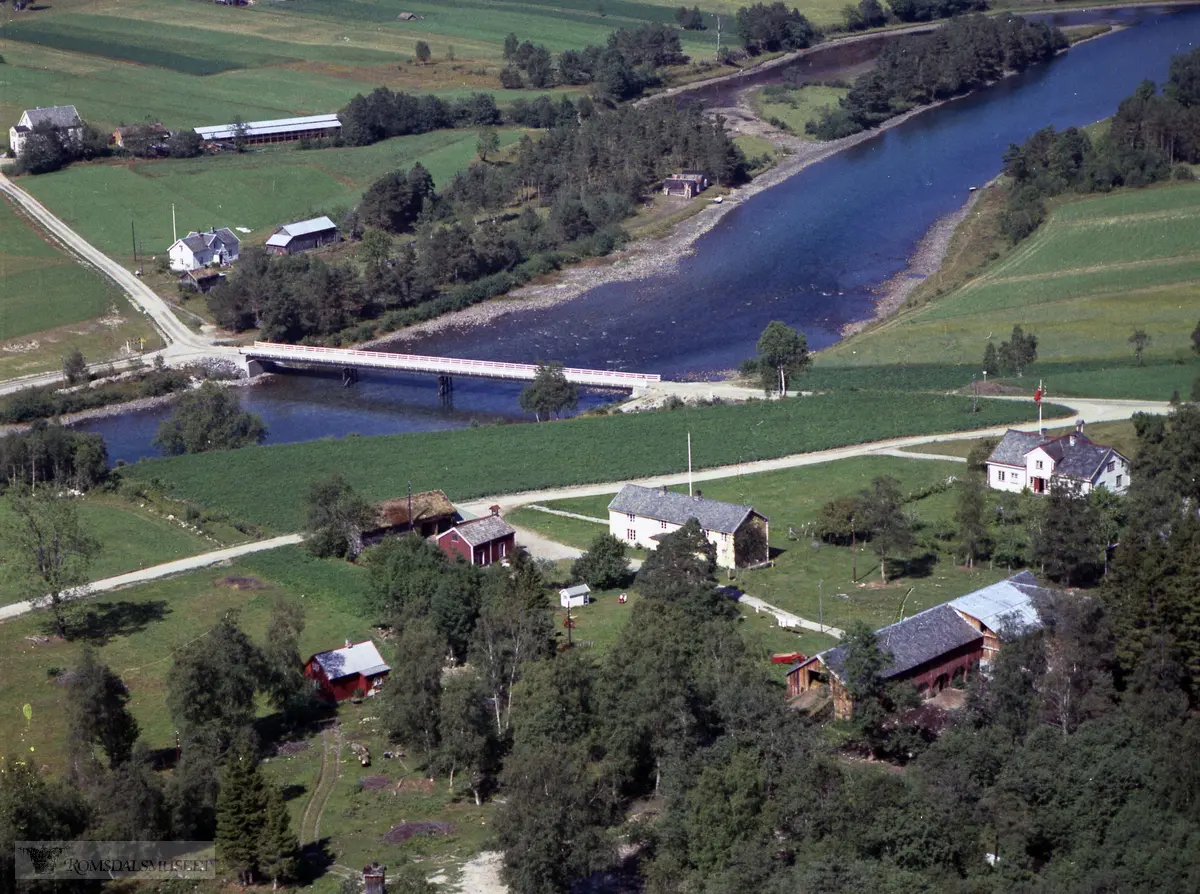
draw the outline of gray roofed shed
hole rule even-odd
[[[281,227],[276,235],[283,234],[288,236],[295,237],[337,228],[336,224],[327,216],[322,216],[317,218],[291,223]]]
[[[461,523],[453,529],[469,546],[476,547],[515,533],[514,528],[497,515],[492,515]]]
[[[332,680],[355,674],[366,676],[373,676],[390,670],[373,642],[369,640],[359,643],[351,644],[341,649],[332,650],[315,655],[312,660],[324,670],[328,679]]]
[[[766,518],[749,506],[729,503],[678,493],[657,488],[648,488],[630,484],[624,486],[609,504],[609,511],[629,514],[680,525],[695,517],[703,529],[730,534],[735,533],[748,517],[753,514]]]

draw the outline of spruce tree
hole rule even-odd
[[[84,749],[91,755],[95,745],[99,745],[106,753],[110,767],[115,767],[127,760],[139,733],[138,723],[128,710],[129,692],[122,680],[105,665],[97,663],[92,647],[85,647],[79,665],[73,671],[69,688],[68,719],[69,739],[72,745]]]
[[[216,831],[215,842],[217,856],[225,869],[236,874],[239,884],[244,885],[253,884],[262,857],[261,848],[267,808],[267,792],[257,758],[247,743],[243,742],[229,751],[220,776],[220,786],[216,807]]]
[[[281,881],[287,882],[296,879],[300,863],[299,857],[300,843],[292,828],[289,812],[277,786],[268,786],[266,793],[266,808],[259,848],[259,857],[262,873],[271,879],[273,891]]]

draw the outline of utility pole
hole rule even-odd
[[[720,62],[721,38],[721,19],[719,14],[716,15],[717,29],[717,34],[716,61]]]
[[[692,458],[690,430],[687,435],[688,468],[689,497],[693,496],[692,465]]]
[[[819,622],[822,634],[824,632],[823,615],[823,580],[819,580]]]
[[[175,205],[176,204],[172,203],[172,217],[173,239],[173,243],[179,240],[177,238],[176,220]]]
[[[138,256],[134,221],[131,218],[131,237],[133,249],[133,254],[134,266],[136,267],[138,263]]]
[[[977,413],[977,399],[978,395],[977,388],[976,379],[973,373],[971,385],[972,393],[972,412]]]
[[[408,520],[410,527],[410,535],[415,529],[412,513],[412,492],[411,479],[408,480]]]
[[[856,531],[855,518],[852,514],[850,521],[851,521],[852,547],[852,583],[857,583],[857,552]]]

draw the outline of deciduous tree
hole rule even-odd
[[[304,545],[309,552],[318,557],[334,557],[354,559],[361,552],[363,531],[374,519],[374,508],[352,488],[338,472],[328,478],[310,482],[308,496],[308,537]]]
[[[81,748],[91,757],[94,746],[100,746],[106,754],[110,767],[115,767],[128,760],[139,733],[139,725],[128,709],[130,694],[120,677],[107,666],[98,662],[92,648],[85,645],[78,665],[70,673],[68,716],[69,744],[74,748]]]
[[[765,328],[757,343],[757,349],[764,391],[777,391],[781,395],[786,394],[788,378],[802,371],[810,362],[805,335],[779,321],[772,321]]]
[[[255,716],[255,697],[264,676],[262,655],[257,647],[237,625],[235,616],[227,615],[205,634],[201,634],[177,651],[167,678],[167,705],[184,741],[199,736],[212,736],[220,749],[224,748],[242,731],[249,727]]]
[[[1139,366],[1143,364],[1142,356],[1145,349],[1153,340],[1144,330],[1139,328],[1134,331],[1128,339],[1128,343],[1134,348],[1135,359]]]
[[[68,385],[75,385],[87,380],[87,365],[86,360],[82,352],[78,347],[74,347],[62,358],[62,365],[64,377]]]
[[[205,382],[200,387],[181,396],[178,400],[173,415],[162,423],[153,442],[167,456],[230,449],[260,443],[266,438],[267,428],[259,416],[242,410],[237,397],[230,389],[223,388],[212,382]]]
[[[447,646],[428,621],[419,620],[406,624],[398,639],[387,686],[383,689],[381,715],[390,739],[418,748],[431,763],[440,739],[440,708],[442,689],[442,673],[446,662]]]
[[[903,501],[897,480],[889,476],[880,476],[873,480],[871,488],[864,497],[866,512],[865,526],[871,535],[871,545],[880,562],[881,581],[887,583],[886,562],[888,556],[893,556],[911,548],[913,541],[911,524],[903,510]]]
[[[499,136],[497,131],[493,128],[487,128],[480,133],[476,145],[477,153],[481,161],[486,163],[488,154],[494,154],[499,148]]]
[[[11,517],[7,525],[8,571],[16,580],[23,594],[30,599],[47,599],[54,619],[55,632],[60,638],[67,635],[66,603],[75,596],[81,595],[88,580],[91,561],[99,553],[100,543],[82,526],[72,497],[46,484],[33,491],[23,485],[10,489]]]
[[[414,51],[417,62],[423,65],[429,62],[431,55],[431,51],[428,43],[422,40],[419,40],[415,42]]]
[[[562,363],[538,364],[533,382],[521,392],[519,402],[522,410],[534,414],[539,423],[543,417],[550,419],[567,410],[575,409],[578,405],[578,388],[566,380]]]
[[[439,730],[441,743],[438,757],[441,768],[449,777],[449,789],[453,795],[456,774],[466,778],[477,806],[482,803],[482,796],[493,769],[495,746],[494,729],[485,704],[487,695],[477,672],[472,668],[463,668],[448,677],[442,687],[439,715]]]
[[[584,582],[594,589],[608,589],[620,586],[628,579],[630,564],[626,554],[627,550],[624,542],[610,534],[605,533],[594,539],[586,552],[573,563],[571,571],[572,579]]]

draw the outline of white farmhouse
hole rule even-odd
[[[749,506],[727,503],[703,498],[698,491],[695,497],[658,488],[649,488],[626,484],[608,506],[610,534],[628,544],[654,549],[662,537],[675,531],[695,517],[707,538],[715,546],[717,564],[722,567],[735,567],[755,564],[769,559],[769,547],[764,547],[763,554],[750,556],[737,555],[736,543],[739,533],[750,527],[761,528],[763,545],[767,544],[769,535],[768,519]]]
[[[22,150],[29,135],[40,125],[62,131],[69,142],[80,143],[83,138],[83,123],[74,105],[65,105],[24,111],[16,125],[10,128],[10,136],[9,145],[14,155],[19,155]]]
[[[176,271],[189,271],[216,264],[227,265],[237,260],[239,255],[240,239],[228,228],[223,227],[205,232],[192,232],[173,243],[169,250],[170,268]]]
[[[1010,429],[986,460],[988,486],[993,489],[1018,492],[1027,488],[1037,494],[1046,493],[1052,481],[1074,482],[1084,495],[1097,487],[1124,494],[1129,484],[1129,460],[1115,449],[1094,443],[1082,433],[1083,423],[1080,419],[1075,431],[1061,436],[1049,437],[1044,429],[1040,432],[1026,432]]]

